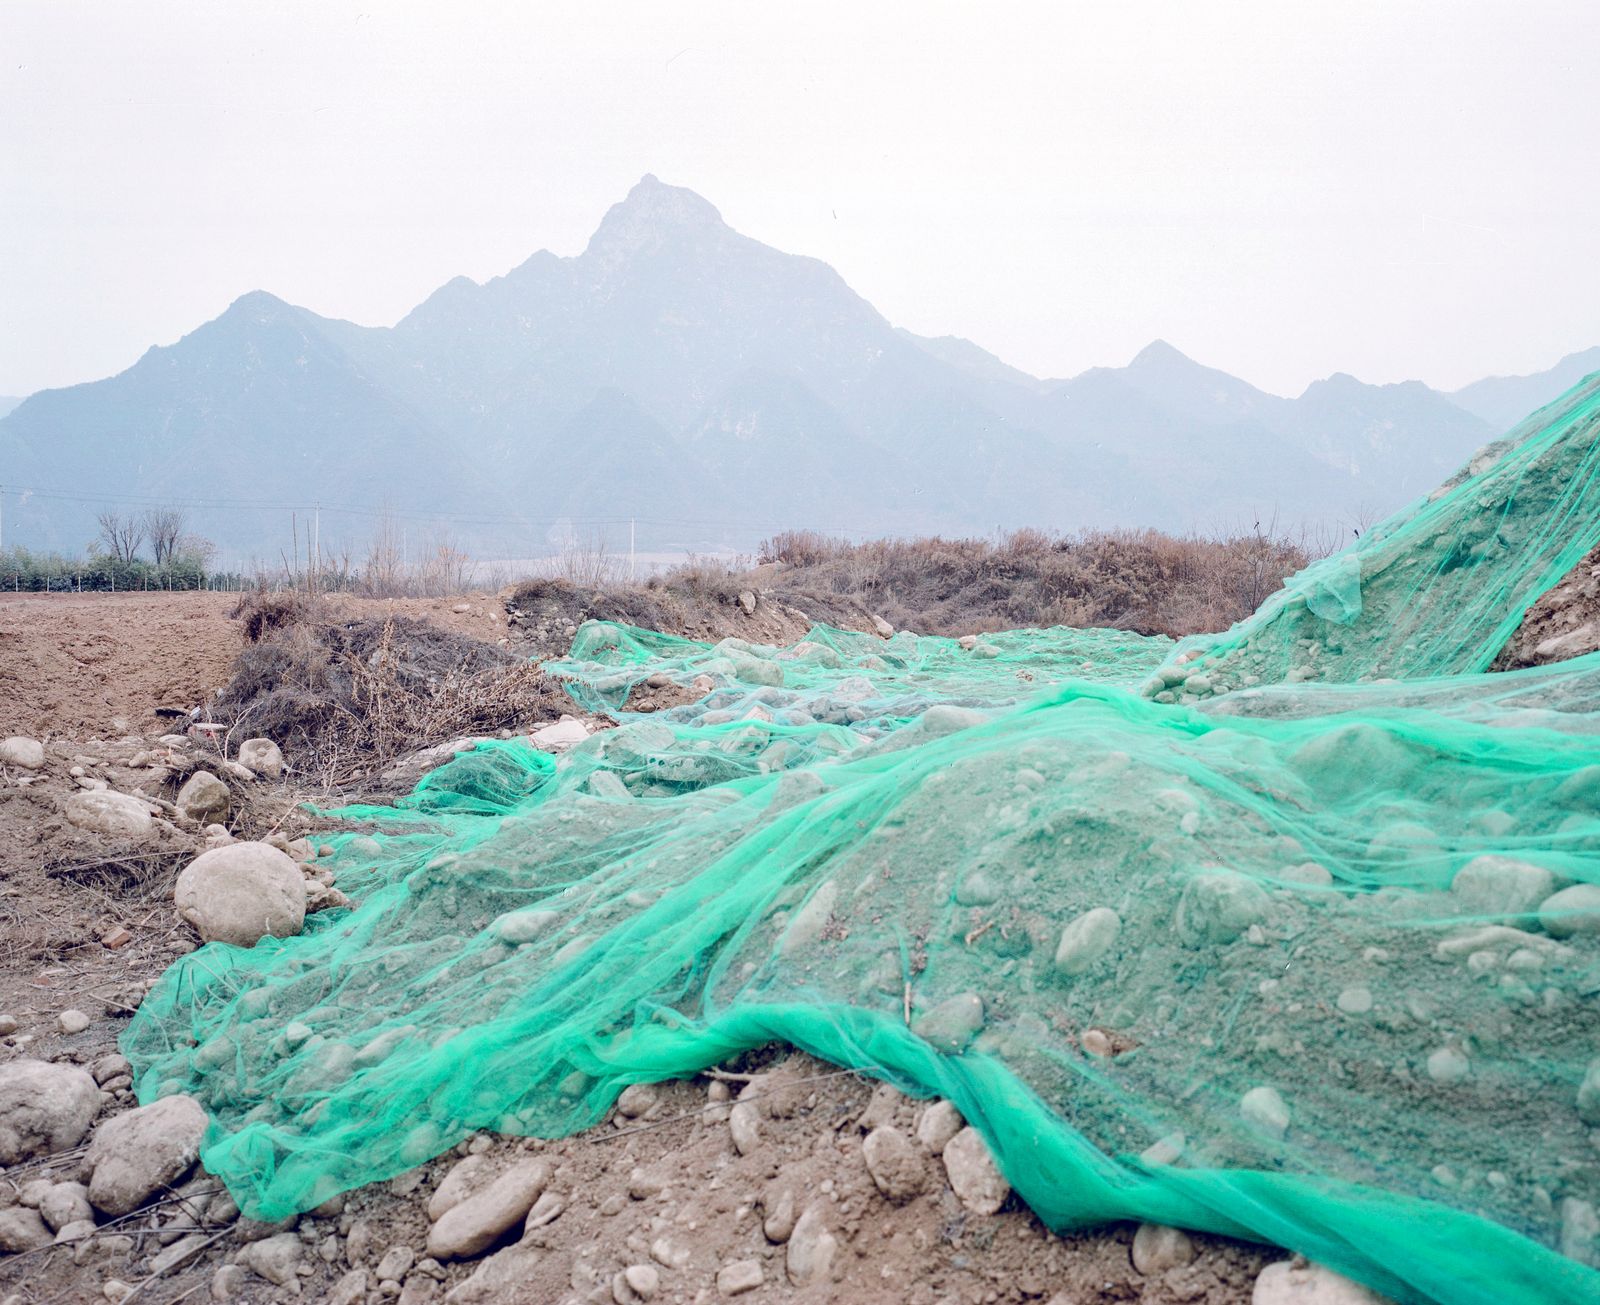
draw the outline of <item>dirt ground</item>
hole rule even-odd
[[[457,1149],[494,1168],[537,1155],[551,1166],[541,1223],[478,1256],[442,1264],[426,1258],[427,1203],[459,1156],[453,1153],[276,1228],[228,1216],[203,1172],[162,1201],[78,1241],[0,1258],[0,1303],[119,1301],[132,1288],[135,1305],[174,1305],[181,1300],[387,1302],[693,1302],[705,1305],[731,1296],[736,1272],[760,1283],[737,1295],[748,1302],[898,1301],[925,1305],[1118,1302],[1248,1302],[1259,1270],[1284,1252],[1206,1237],[1180,1238],[1167,1266],[1134,1267],[1132,1225],[1058,1238],[1012,1196],[992,1215],[975,1214],[958,1200],[934,1151],[918,1142],[919,1190],[891,1201],[876,1188],[862,1153],[866,1132],[886,1125],[915,1138],[924,1107],[868,1080],[775,1048],[724,1066],[726,1072],[635,1091],[596,1129],[553,1143],[483,1136]],[[0,736],[22,732],[45,739],[46,763],[35,771],[0,765],[0,1029],[0,1064],[20,1056],[93,1066],[102,1080],[102,1121],[135,1106],[127,1078],[107,1058],[143,994],[172,960],[198,944],[171,904],[173,879],[208,837],[172,805],[179,782],[198,765],[225,773],[205,742],[175,736],[156,707],[190,708],[223,682],[241,641],[229,595],[44,596],[0,601]],[[298,802],[312,796],[287,783],[228,775],[233,836],[317,837]],[[147,838],[123,842],[69,823],[63,810],[72,793],[100,786],[147,800],[154,824]],[[494,643],[507,636],[505,608],[491,595],[394,603],[392,607]],[[29,1181],[83,1177],[79,1150],[0,1173],[0,1213],[21,1200]],[[300,1254],[283,1284],[239,1264],[251,1243],[291,1232]],[[825,1272],[797,1277],[794,1221],[809,1208],[834,1247]],[[758,1141],[736,1146],[728,1097],[742,1092],[758,1106]],[[60,1017],[82,1011],[88,1027],[69,1033]]]
[[[156,708],[187,710],[200,704],[224,684],[243,641],[239,624],[228,616],[239,595],[204,591],[179,593],[0,594],[0,736],[19,734],[71,737],[147,732],[160,724]],[[440,599],[368,599],[337,595],[333,602],[353,616],[412,615],[492,644],[507,636],[507,619],[503,604],[495,595],[480,593]]]
[[[200,592],[178,593],[0,595],[0,734],[83,736],[154,727],[156,707],[187,708],[225,682],[241,641],[237,626],[226,617],[235,595]]]

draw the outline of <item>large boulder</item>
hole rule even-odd
[[[427,1238],[427,1255],[439,1260],[471,1258],[485,1251],[515,1226],[521,1224],[549,1181],[550,1166],[540,1158],[519,1163],[477,1192],[451,1207],[432,1225]]]
[[[38,770],[44,765],[45,755],[42,743],[35,739],[24,736],[12,736],[0,740],[0,765],[7,765],[30,770]]]
[[[275,779],[282,776],[285,764],[282,752],[273,740],[265,738],[248,739],[239,746],[237,761],[256,774],[265,778]]]
[[[1475,858],[1457,870],[1450,887],[1450,892],[1461,914],[1496,923],[1506,923],[1537,911],[1554,892],[1554,875],[1542,866],[1506,856],[1487,854]]]
[[[65,818],[73,825],[117,839],[134,841],[148,838],[153,833],[153,820],[148,801],[108,790],[77,792],[67,798],[64,807]]]
[[[296,935],[303,926],[308,901],[304,874],[292,858],[278,849],[260,842],[238,842],[205,851],[183,870],[175,883],[174,898],[179,912],[207,942],[218,941],[244,947],[252,946],[264,936],[285,937]]]
[[[231,796],[228,786],[215,775],[205,770],[196,770],[178,791],[175,804],[180,812],[202,825],[225,823],[230,810]]]
[[[99,1090],[92,1075],[78,1066],[56,1064],[24,1058],[0,1066],[0,1166],[9,1166],[36,1156],[52,1154],[76,1146],[87,1133],[100,1107]]]
[[[87,1194],[91,1205],[109,1216],[124,1215],[144,1205],[149,1199],[180,1179],[194,1166],[208,1121],[204,1110],[194,1098],[175,1094],[108,1120],[95,1132],[84,1161],[92,1172]]]

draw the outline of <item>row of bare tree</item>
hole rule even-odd
[[[101,548],[118,561],[130,566],[148,541],[155,565],[159,568],[171,565],[180,555],[194,560],[203,568],[209,565],[215,550],[211,541],[186,532],[188,515],[180,508],[151,508],[141,513],[106,510],[97,515],[98,534],[90,548]]]

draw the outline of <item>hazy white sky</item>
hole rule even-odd
[[[1154,337],[1280,393],[1338,369],[1378,382],[1416,377],[1448,389],[1486,374],[1536,370],[1600,339],[1600,5],[1572,3],[1255,3],[827,4],[409,3],[7,0],[0,9],[0,395],[110,375],[259,287],[325,314],[388,325],[452,275],[496,276],[541,247],[576,254],[607,209],[646,171],[704,194],[743,233],[829,262],[894,322],[926,334],[962,334],[1039,375],[1121,363]]]

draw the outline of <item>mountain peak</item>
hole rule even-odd
[[[296,311],[292,305],[267,291],[257,289],[238,296],[216,320],[234,322],[249,322],[260,324],[281,320],[285,316]]]
[[[1177,365],[1195,366],[1194,362],[1174,347],[1162,339],[1156,339],[1142,349],[1129,364],[1129,368],[1146,368]]]
[[[671,235],[725,228],[719,210],[692,190],[663,183],[652,174],[646,174],[630,190],[625,198],[608,211],[589,243],[587,253],[614,258],[642,250],[657,248]]]
[[[256,289],[238,296],[229,306],[230,310],[253,311],[269,311],[290,307],[285,301],[265,290]]]

